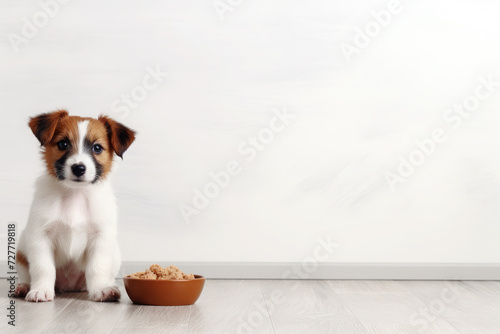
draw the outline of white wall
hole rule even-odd
[[[124,261],[256,261],[297,262],[312,254],[319,236],[328,236],[339,245],[329,262],[440,263],[488,263],[500,261],[499,225],[500,163],[500,86],[496,85],[467,119],[447,112],[457,103],[473,103],[480,76],[500,82],[499,3],[470,1],[402,1],[400,13],[392,15],[389,23],[348,61],[341,51],[341,42],[353,44],[357,28],[375,27],[371,13],[388,7],[387,1],[243,1],[220,19],[211,1],[73,1],[61,6],[52,19],[14,52],[8,33],[22,34],[23,17],[30,18],[41,10],[38,1],[13,1],[0,3],[0,102],[1,141],[0,202],[3,223],[14,221],[25,227],[35,177],[43,172],[36,140],[26,125],[28,116],[64,107],[74,114],[94,117],[104,112],[137,130],[139,135],[112,178],[120,206],[120,242]],[[178,205],[191,204],[194,189],[201,189],[210,181],[209,172],[222,170],[232,159],[239,162],[243,171],[186,225]],[[438,127],[446,137],[414,172],[392,191],[386,179],[387,170],[396,173],[401,156],[407,159],[417,148],[415,141],[427,140]],[[250,162],[250,153],[239,154],[238,145],[270,125],[274,110],[284,108],[296,117]],[[169,74],[137,107],[125,112],[119,96],[130,93],[155,66]]]

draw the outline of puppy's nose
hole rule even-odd
[[[81,164],[73,164],[71,167],[72,172],[75,176],[79,177],[83,175],[85,173],[86,169],[85,165]]]

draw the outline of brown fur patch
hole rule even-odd
[[[30,118],[29,125],[32,131],[37,138],[43,146],[50,142],[53,136],[59,121],[69,116],[66,110],[58,110],[50,113],[46,113]]]
[[[54,167],[55,162],[68,152],[72,155],[76,153],[79,141],[78,122],[84,120],[83,118],[76,116],[69,116],[59,121],[50,142],[46,144],[43,153],[43,158],[46,164],[47,169],[50,174],[56,177],[56,171]],[[68,150],[64,151],[59,150],[57,143],[62,140],[69,140],[70,146]]]
[[[112,147],[108,137],[106,128],[103,123],[99,121],[94,119],[90,119],[87,132],[87,138],[93,145],[98,144],[102,146],[103,150],[101,154],[94,154],[94,156],[97,161],[101,165],[103,169],[101,178],[105,178],[111,169],[112,164],[113,160],[113,147]]]
[[[103,123],[106,129],[108,136],[109,141],[115,152],[121,159],[124,152],[125,152],[135,139],[135,131],[132,130],[120,123],[115,121],[107,116],[101,114],[98,119],[98,120]]]
[[[16,265],[22,265],[26,267],[29,267],[29,263],[27,258],[26,257],[22,252],[18,250],[16,253]]]

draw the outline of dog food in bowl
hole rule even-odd
[[[149,269],[147,269],[143,272],[138,272],[130,275],[131,278],[159,280],[189,280],[195,278],[193,274],[186,274],[177,267],[173,265],[164,268],[157,264],[152,264]]]
[[[155,264],[145,271],[125,276],[123,279],[125,289],[132,302],[136,304],[166,306],[192,305],[197,301],[203,289],[205,279],[202,275],[185,274],[178,268],[174,266],[170,266],[165,268]]]

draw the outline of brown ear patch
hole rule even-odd
[[[103,123],[106,129],[109,141],[113,149],[117,155],[121,158],[123,154],[134,141],[136,132],[127,127],[121,123],[117,122],[105,115],[100,115],[98,120]]]
[[[43,146],[50,142],[52,138],[57,127],[59,121],[64,118],[69,116],[67,110],[58,110],[53,112],[41,114],[37,116],[30,118],[29,125],[33,133],[41,143],[41,146]]]

